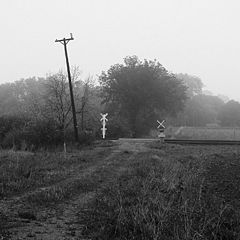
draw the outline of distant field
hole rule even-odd
[[[170,127],[166,129],[166,136],[169,138],[184,139],[188,139],[205,140],[203,139],[210,140],[240,140],[240,128],[234,128],[206,127]]]

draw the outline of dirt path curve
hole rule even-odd
[[[126,142],[115,142],[118,144],[110,150],[108,156],[100,162],[82,171],[72,179],[68,179],[65,181],[73,181],[88,176],[90,177],[95,174],[101,174],[106,172],[106,176],[96,185],[95,189],[82,193],[67,201],[60,203],[53,209],[48,209],[40,210],[37,219],[38,220],[20,219],[15,216],[11,230],[11,237],[7,239],[19,240],[24,239],[28,240],[32,239],[39,240],[54,240],[81,239],[81,232],[82,226],[78,222],[77,211],[82,207],[93,199],[95,195],[95,191],[105,183],[125,171],[130,161],[136,157],[137,154],[147,151],[147,148],[144,143]],[[18,199],[15,203],[11,201],[11,206],[15,204],[15,210],[21,205],[17,206],[21,199]],[[35,190],[39,192],[39,189]]]

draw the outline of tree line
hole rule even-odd
[[[181,126],[199,126],[214,125],[235,127],[240,125],[240,104],[232,100],[227,102],[225,97],[205,94],[203,90],[204,85],[200,78],[186,74],[174,74],[169,72],[156,60],[141,60],[136,56],[125,57],[123,63],[113,65],[106,71],[101,73],[97,80],[90,77],[86,79],[81,78],[79,67],[72,67],[71,71],[76,108],[80,143],[88,143],[93,139],[101,137],[100,112],[109,112],[109,118],[107,134],[108,138],[127,137],[136,137],[148,135],[150,130],[156,128],[156,119],[167,119],[168,125]],[[43,78],[28,78],[0,85],[0,143],[2,147],[29,148],[33,149],[43,146],[56,146],[65,142],[73,142],[72,116],[67,75],[62,71]]]

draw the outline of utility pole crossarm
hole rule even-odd
[[[55,42],[62,42],[60,43],[65,42],[67,41],[67,44],[70,40],[74,40],[72,33],[70,33],[70,38],[64,38],[59,40],[57,39],[56,38]]]

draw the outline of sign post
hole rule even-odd
[[[159,129],[159,133],[158,137],[160,138],[160,142],[163,143],[165,138],[164,129],[165,131],[165,126],[162,124],[166,121],[164,119],[161,123],[158,119],[157,122],[159,124],[157,128]]]
[[[101,113],[102,118],[99,120],[102,121],[102,126],[101,131],[102,129],[102,135],[103,139],[105,139],[106,131],[107,130],[106,125],[106,121],[108,121],[108,119],[106,118],[108,115],[108,113],[103,114]]]

